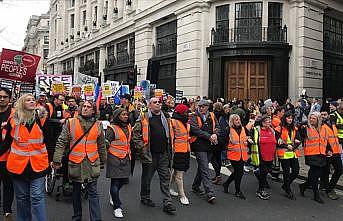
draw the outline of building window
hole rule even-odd
[[[111,45],[107,47],[107,60],[106,64],[107,66],[111,66],[115,64],[114,49],[114,45]]]
[[[45,44],[49,44],[49,36],[47,35],[43,37],[43,43]]]
[[[129,62],[128,49],[128,44],[127,40],[124,41],[117,44],[117,64],[125,64]]]
[[[176,21],[172,21],[172,22],[162,25],[156,28],[156,54],[157,56],[170,53],[174,53],[176,52],[177,40],[177,25]]]
[[[237,3],[235,6],[235,41],[241,42],[242,41],[261,41],[262,39],[262,2],[247,2],[245,3]]]
[[[268,5],[268,41],[279,41],[282,36],[282,3],[269,2]]]
[[[133,63],[134,62],[135,54],[135,38],[131,38],[130,40],[129,38],[129,55],[130,63]]]
[[[105,1],[103,15],[104,20],[108,19],[107,18],[108,6],[108,1]]]
[[[95,6],[94,9],[93,22],[93,26],[96,27],[97,25],[97,14],[98,16],[97,6]]]
[[[75,7],[75,0],[70,0],[70,7]]]
[[[343,54],[343,21],[330,17],[326,15],[324,17],[324,50],[325,50],[338,53]]]
[[[49,50],[50,49],[43,49],[43,58],[46,59],[48,58]]]
[[[58,9],[58,6],[56,2],[55,6],[55,10],[57,13]]]
[[[227,4],[228,5],[223,5],[216,7],[216,41],[224,42],[228,42],[229,38],[229,5]]]
[[[82,11],[82,25],[85,26],[86,24],[86,10]]]
[[[70,16],[70,28],[74,28],[74,24],[75,16],[76,15],[72,14]]]

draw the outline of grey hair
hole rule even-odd
[[[233,120],[237,118],[241,119],[239,118],[241,117],[237,114],[231,114],[229,118],[229,127],[232,127],[233,125]]]

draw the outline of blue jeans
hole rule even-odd
[[[125,179],[111,179],[110,193],[112,198],[113,204],[113,209],[121,208],[122,203],[121,202],[119,195],[119,192],[121,188],[124,184],[125,183]]]
[[[45,198],[45,178],[41,177],[33,180],[29,180],[13,179],[13,184],[16,198],[17,206],[16,221],[47,221],[46,211]]]
[[[87,183],[86,190],[88,194],[89,204],[90,221],[101,221],[101,212],[98,194],[97,193],[97,181]],[[81,183],[77,182],[73,182],[73,192],[72,197],[73,203],[74,215],[72,216],[72,220],[75,221],[81,221],[82,219],[82,212],[81,191]]]

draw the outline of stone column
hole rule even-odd
[[[103,14],[104,0],[98,0],[98,4],[97,17],[97,28],[101,27],[99,26],[103,24]]]
[[[79,36],[81,35],[77,35],[77,32],[81,30],[80,23],[81,23],[80,20],[80,11],[79,7],[80,3],[81,0],[75,0],[75,8],[74,27],[74,31],[73,36],[74,34],[74,39],[81,37]]]
[[[73,78],[75,81],[76,77],[76,76],[79,72],[80,60],[79,56],[75,56],[74,61],[74,69]]]
[[[118,18],[119,18],[123,17],[124,13],[125,0],[117,0],[118,14]]]

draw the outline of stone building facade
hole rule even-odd
[[[133,85],[143,79],[148,79],[160,88],[165,88],[170,94],[175,94],[175,90],[182,90],[186,96],[191,97],[196,95],[213,97],[237,98],[246,100],[271,97],[281,101],[289,97],[294,99],[298,97],[302,89],[307,89],[307,94],[312,97],[326,97],[339,98],[343,93],[341,75],[343,71],[343,3],[337,0],[264,0],[260,1],[246,0],[52,0],[50,7],[50,51],[48,63],[48,72],[56,74],[73,74],[82,73],[98,77],[102,80],[117,80],[127,84]]]

